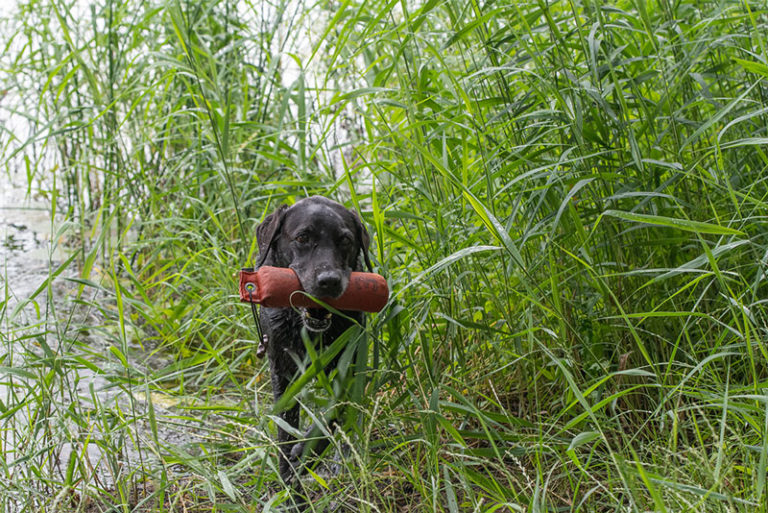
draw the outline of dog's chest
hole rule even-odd
[[[261,324],[265,334],[268,338],[269,352],[275,355],[287,352],[291,352],[300,357],[305,354],[305,346],[301,334],[303,323],[299,313],[291,309],[285,308],[263,308],[261,310]],[[309,333],[310,340],[316,345],[328,346],[353,324],[350,321],[341,317],[334,315],[330,327],[322,334]],[[351,314],[355,317],[359,313],[355,312]]]

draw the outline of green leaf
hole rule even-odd
[[[321,486],[327,490],[330,490],[330,488],[326,481],[319,475],[312,470],[311,468],[307,467],[305,467],[305,469],[310,476]]]
[[[119,348],[115,346],[111,346],[110,345],[109,350],[112,354],[116,356],[123,366],[125,368],[129,368],[129,365],[127,360],[125,356]]]
[[[579,447],[600,438],[600,433],[593,431],[586,431],[579,434],[573,438],[566,452],[572,452]]]
[[[736,58],[732,59],[739,64],[748,71],[762,76],[768,78],[768,65],[760,62],[746,60],[734,57]]]
[[[235,500],[237,499],[237,492],[226,473],[224,469],[220,469],[217,474],[221,483],[223,491],[225,492],[230,499]]]
[[[654,215],[633,213],[629,212],[614,210],[606,210],[603,215],[614,217],[629,221],[643,223],[658,226],[679,229],[685,231],[704,234],[729,235],[745,235],[743,232],[730,228],[702,222]]]

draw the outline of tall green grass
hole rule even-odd
[[[337,474],[317,468],[302,484],[316,511],[767,511],[768,409],[766,270],[768,63],[766,56],[767,9],[761,2],[517,2],[121,3],[108,0],[86,6],[32,1],[20,4],[2,60],[5,108],[28,118],[32,135],[2,132],[6,174],[56,201],[55,224],[74,255],[34,299],[41,307],[33,320],[3,309],[4,384],[15,392],[3,400],[0,419],[5,457],[0,498],[30,510],[73,509],[265,511],[285,508],[291,491],[278,483],[266,365],[255,359],[250,311],[234,298],[234,271],[255,258],[255,226],[271,209],[309,194],[322,193],[359,209],[372,234],[375,266],[389,281],[394,297],[384,312],[368,317],[367,391],[352,404],[360,420],[345,433],[335,433]],[[332,397],[322,381],[299,396],[308,423]],[[76,384],[92,374],[102,379],[87,393]],[[68,275],[66,302],[53,289]],[[88,446],[98,447],[102,467],[89,460]]]

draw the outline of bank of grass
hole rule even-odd
[[[5,360],[2,423],[4,451],[2,501],[34,510],[267,511],[285,507],[288,491],[277,481],[267,369],[256,357],[250,312],[234,298],[234,270],[254,260],[256,223],[277,205],[319,192],[358,208],[372,234],[375,267],[388,278],[394,297],[384,312],[369,317],[368,384],[355,426],[335,437],[337,474],[318,469],[303,483],[316,511],[765,511],[768,414],[765,294],[767,125],[766,7],[758,2],[614,2],[479,2],[260,4],[226,2],[127,4],[108,1],[75,11],[60,1],[22,3],[3,62],[5,87],[18,95],[14,108],[29,118],[32,135],[4,132],[2,142],[10,176],[57,191],[57,222],[73,252],[70,302],[42,307],[32,320],[3,308]],[[91,388],[73,394],[73,382],[97,374],[120,399]],[[322,386],[301,396],[309,418],[328,398]],[[89,446],[98,448],[102,470],[97,473]],[[172,362],[158,365],[152,355],[171,355]],[[94,331],[107,350],[91,346]]]

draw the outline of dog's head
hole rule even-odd
[[[256,228],[261,264],[292,268],[296,274],[304,290],[313,296],[332,298],[339,297],[347,287],[351,270],[362,270],[360,259],[361,251],[365,262],[370,270],[370,262],[368,258],[369,236],[356,212],[324,197],[314,196],[300,201],[290,207],[282,206],[269,216]],[[331,325],[330,315],[322,309],[306,309],[302,314],[302,319],[307,328],[313,331],[323,331]]]

